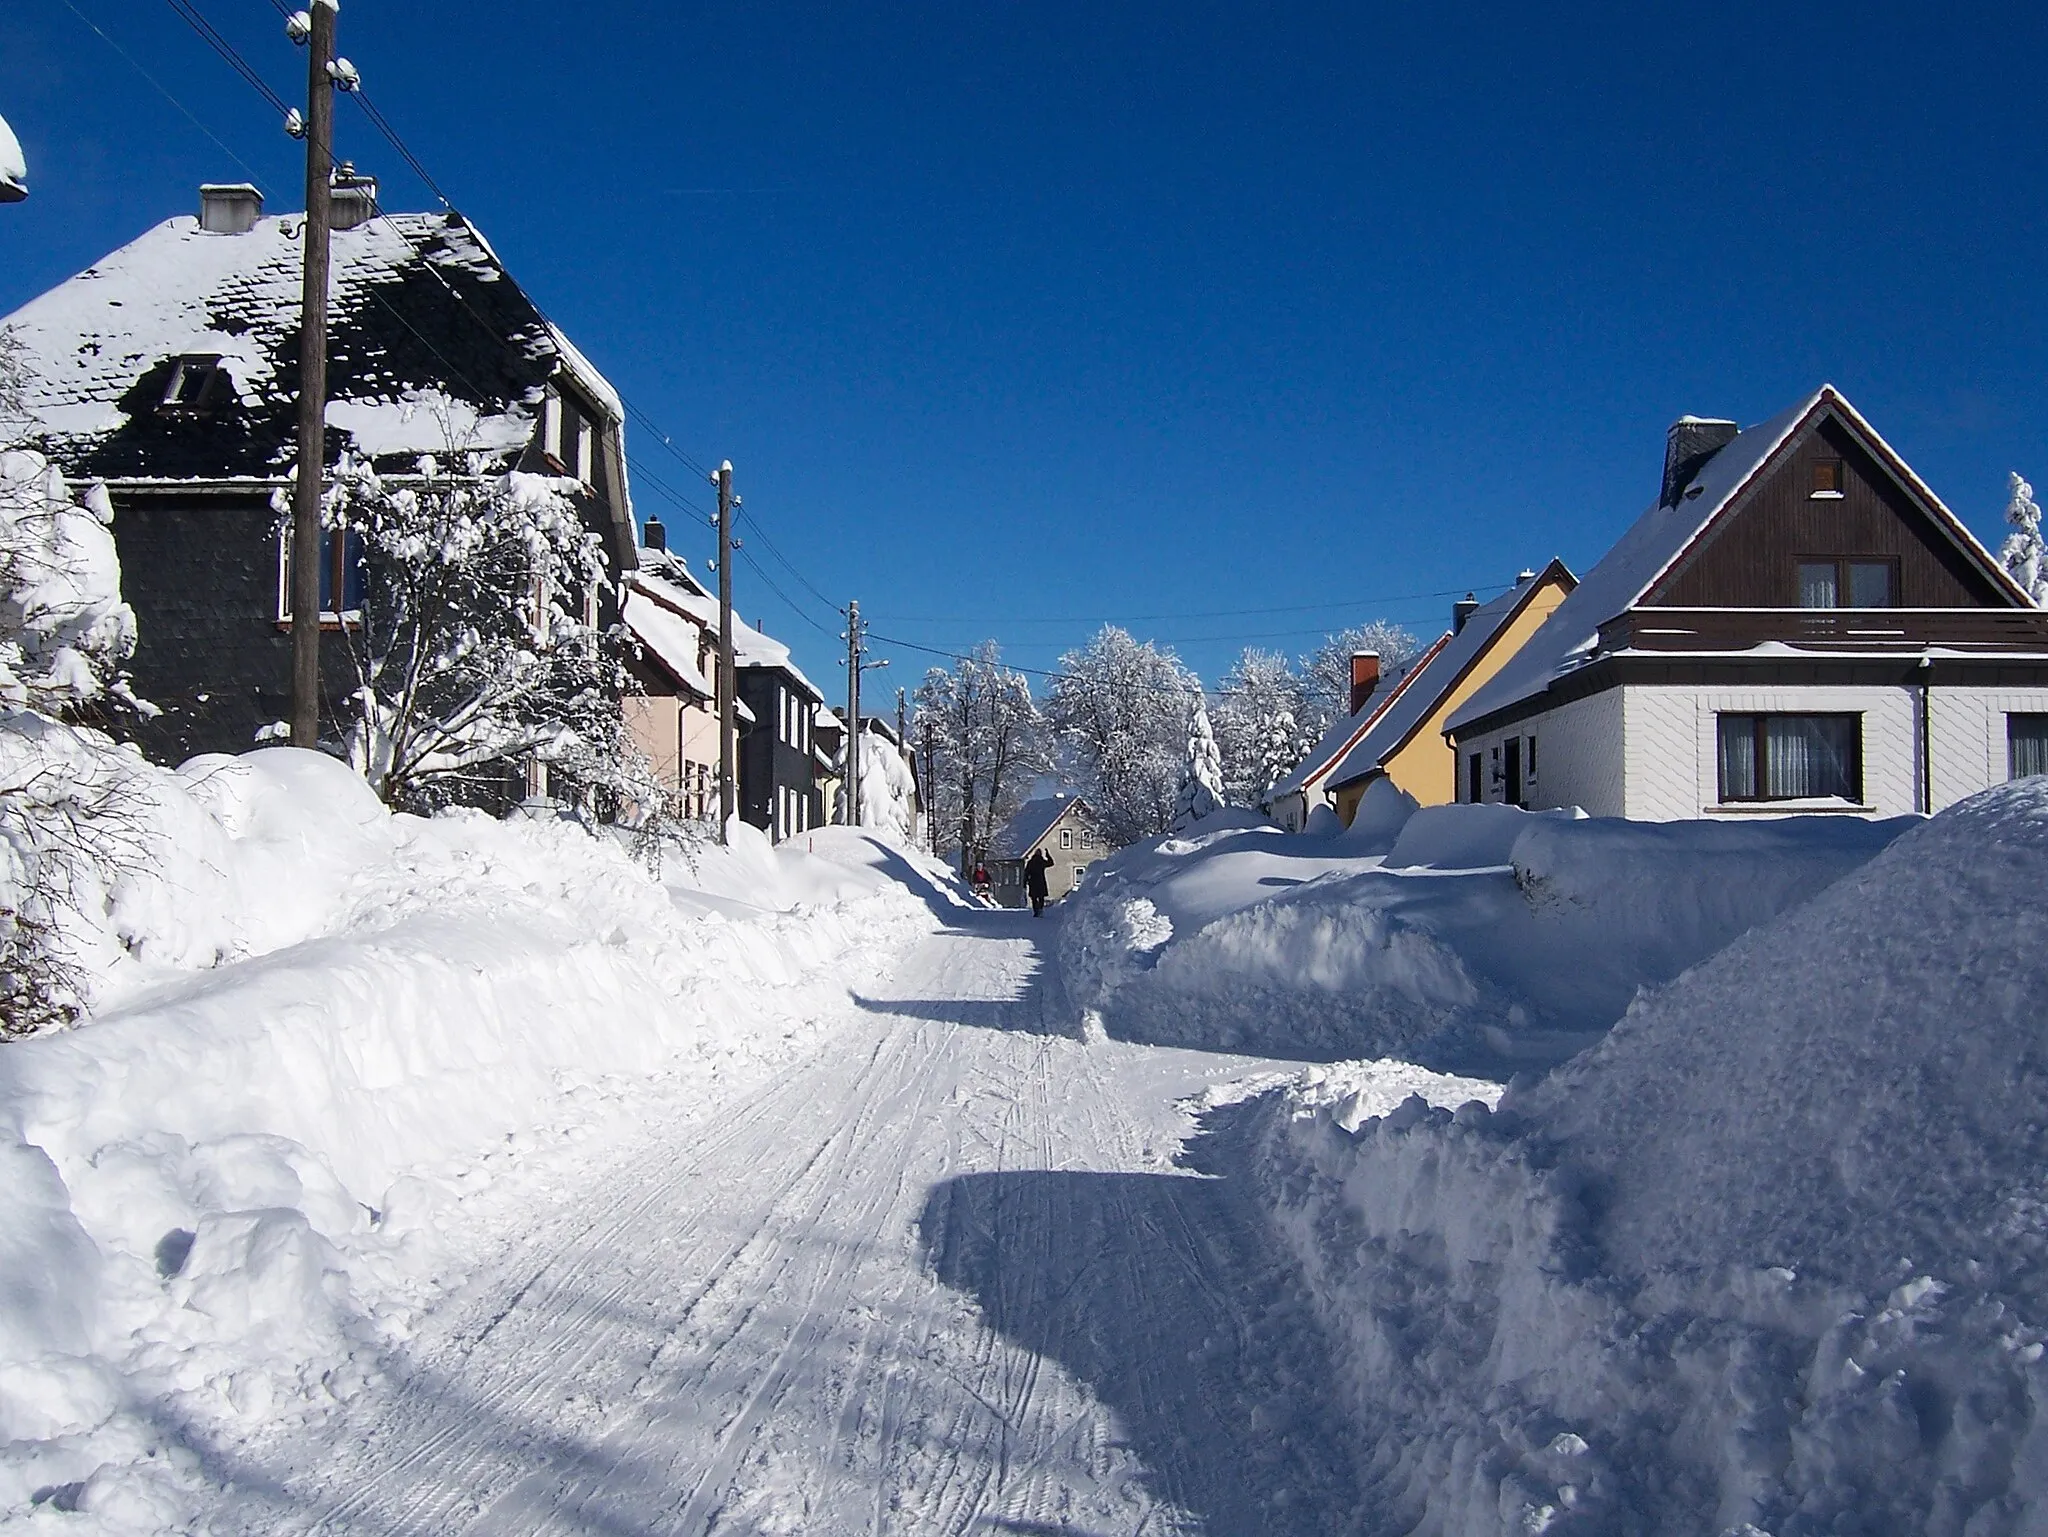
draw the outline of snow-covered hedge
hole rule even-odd
[[[1751,927],[1809,898],[1917,823],[1795,818],[1744,824],[1642,824],[1474,805],[1414,809],[1384,796],[1353,830],[1333,836],[1288,835],[1243,813],[1224,813],[1183,832],[1137,845],[1096,866],[1064,909],[1058,941],[1069,993],[1113,1034],[1148,1040],[1334,1058],[1425,1053],[1431,1060],[1509,1068],[1557,1060],[1584,1045],[1621,1015],[1640,988],[1662,985]]]
[[[108,1530],[154,1530],[183,1518],[188,1473],[167,1444],[226,1443],[285,1414],[313,1414],[357,1391],[378,1347],[440,1279],[439,1216],[482,1157],[563,1118],[566,1096],[662,1074],[745,1076],[814,1043],[856,986],[932,925],[931,908],[881,869],[883,850],[845,831],[816,834],[817,855],[774,849],[746,829],[733,849],[673,850],[659,879],[612,841],[567,822],[395,816],[341,763],[287,748],[157,770],[94,734],[42,723],[39,753],[65,775],[117,772],[129,786],[141,856],[104,871],[66,930],[89,976],[90,1017],[76,1028],[0,1048],[0,1520],[76,1510]]]
[[[1454,1112],[1416,1100],[1363,1120],[1324,1084],[1272,1094],[1256,1108],[1256,1180],[1331,1329],[1366,1441],[1365,1496],[1390,1528],[1471,1537],[1527,1533],[2023,1533],[2048,1523],[2048,1203],[2042,1196],[2048,1093],[2040,1014],[2048,989],[2048,914],[2037,898],[2048,863],[2048,783],[2032,779],[1985,793],[1920,827],[1806,905],[1744,936],[1632,1010],[1598,1047],[1531,1088]],[[1567,896],[1587,889],[1559,825],[1545,877]],[[1638,829],[1612,836],[1653,844],[1677,831]]]

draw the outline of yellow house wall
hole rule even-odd
[[[1441,732],[1445,723],[1458,707],[1490,681],[1569,595],[1561,582],[1547,581],[1512,622],[1499,633],[1455,687],[1439,699],[1420,726],[1384,766],[1387,776],[1423,806],[1449,804],[1456,798],[1456,756]],[[1367,782],[1361,781],[1338,792],[1338,813],[1346,826],[1350,825]]]

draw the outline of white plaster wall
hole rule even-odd
[[[1493,779],[1491,771],[1495,753],[1509,737],[1535,738],[1537,773],[1526,782],[1526,803],[1532,810],[1577,806],[1596,816],[1623,816],[1623,701],[1616,689],[1565,704],[1500,731],[1458,742],[1459,799],[1470,798],[1466,764],[1469,753],[1480,752],[1486,766],[1482,798],[1495,804],[1503,799],[1503,786]]]
[[[2048,689],[2012,689],[1969,687],[1935,687],[1929,705],[1934,806],[1936,810],[2008,778],[2009,762],[2006,716],[2011,713],[2048,713]]]

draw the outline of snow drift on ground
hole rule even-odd
[[[135,826],[132,859],[89,892],[67,935],[91,976],[93,1014],[77,1028],[0,1048],[0,1530],[152,1531],[183,1518],[196,1458],[359,1392],[376,1353],[444,1280],[443,1217],[511,1146],[561,1127],[571,1101],[655,1074],[746,1077],[819,1040],[857,986],[933,925],[933,910],[954,899],[913,855],[844,831],[820,831],[807,852],[773,849],[747,828],[730,848],[668,846],[658,877],[619,843],[568,821],[393,816],[339,763],[282,748],[158,770],[91,734],[45,724],[38,752],[64,769],[122,780]]]
[[[1342,1115],[1328,1093],[1276,1092],[1254,1106],[1257,1173],[1278,1229],[1301,1262],[1340,1352],[1369,1449],[1362,1472],[1386,1529],[1461,1537],[1513,1533],[1936,1533],[1975,1537],[2048,1530],[2048,1062],[2040,1027],[2048,983],[2048,781],[2031,779],[1986,792],[1916,829],[1814,900],[1747,934],[1632,1010],[1597,1047],[1539,1083],[1454,1113],[1414,1099],[1383,1116]],[[1573,827],[1553,824],[1548,874],[1568,873]],[[1627,839],[1685,838],[1681,829],[1632,828]]]
[[[1618,1019],[1642,987],[1662,985],[1754,925],[1806,900],[1917,823],[1803,817],[1741,824],[1645,824],[1491,806],[1414,807],[1390,787],[1363,807],[1353,828],[1333,836],[1285,833],[1243,812],[1220,813],[1185,831],[1131,847],[1097,865],[1064,910],[1057,945],[1074,1001],[1113,1036],[1316,1058],[1404,1055],[1436,1065],[1499,1073],[1561,1061]]]

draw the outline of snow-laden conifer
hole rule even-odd
[[[1204,700],[1198,694],[1194,699],[1188,726],[1186,755],[1173,828],[1184,828],[1221,809],[1225,805],[1222,762]]]
[[[2041,528],[2041,510],[2035,502],[2031,485],[2016,472],[2011,472],[2006,520],[2014,529],[2004,542],[2000,554],[2003,565],[2037,605],[2048,605],[2048,562],[2044,560],[2044,544]]]

